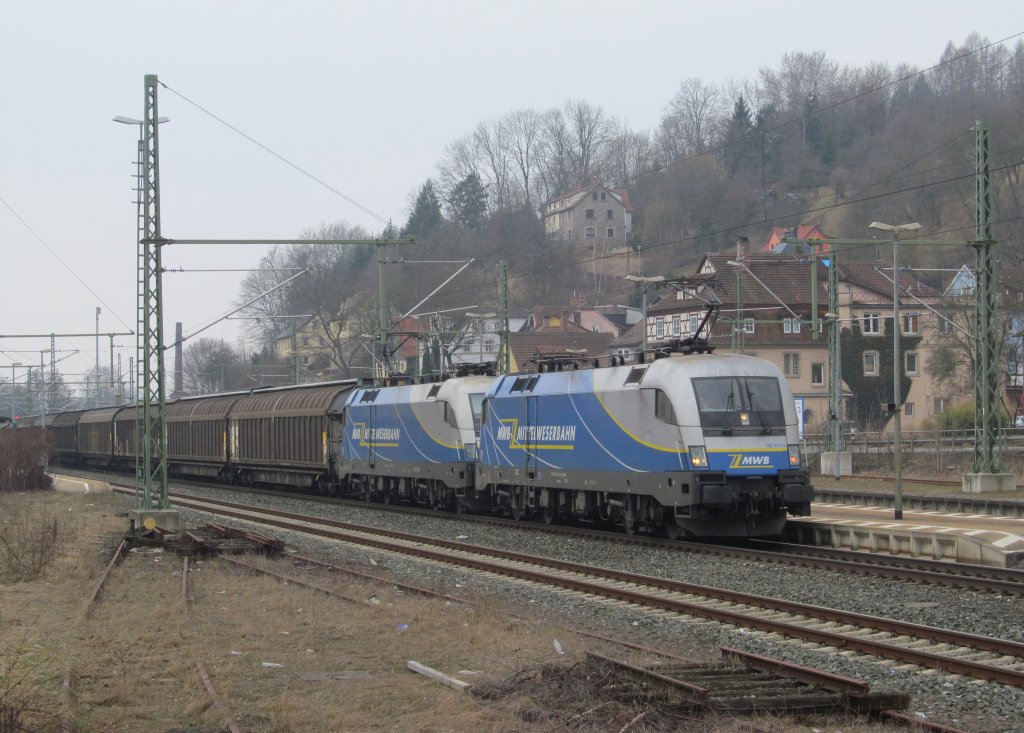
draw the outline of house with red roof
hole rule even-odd
[[[766,242],[761,248],[760,252],[774,252],[780,254],[789,250],[789,246],[781,242],[783,238],[789,238],[803,240],[822,240],[822,244],[817,246],[819,252],[829,252],[829,245],[826,241],[826,236],[817,225],[799,225],[795,227],[774,227],[770,232]]]
[[[633,207],[628,191],[624,189],[613,189],[600,184],[592,184],[554,197],[545,204],[542,211],[545,231],[550,238],[563,241],[573,241],[588,244],[614,247],[624,245],[631,235]]]

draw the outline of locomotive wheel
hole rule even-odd
[[[663,525],[664,535],[670,540],[675,540],[681,535],[681,527],[676,523],[674,518],[666,519]]]
[[[549,504],[543,508],[542,513],[542,517],[545,524],[553,524],[557,514],[557,511],[555,507]]]

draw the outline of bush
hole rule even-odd
[[[930,429],[945,431],[972,431],[975,426],[975,403],[961,403],[952,406],[929,420],[927,426]],[[1001,407],[998,411],[999,423],[1001,427],[1012,427],[1013,424],[1010,417]]]
[[[934,417],[935,429],[946,431],[961,431],[974,429],[975,413],[975,407],[973,403],[961,403],[948,408]]]
[[[55,564],[62,556],[73,532],[64,513],[44,505],[5,500],[0,507],[0,583],[13,583],[31,580],[41,576],[45,570]]]
[[[45,469],[50,453],[50,435],[41,433],[40,429],[0,429],[0,492],[9,491],[24,491],[50,488],[51,482],[45,474]]]

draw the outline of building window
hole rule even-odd
[[[865,313],[863,317],[863,332],[866,334],[880,334],[880,313]]]
[[[689,334],[696,335],[698,328],[698,316],[695,314],[691,314],[689,317]]]
[[[801,331],[801,323],[799,319],[795,318],[787,318],[783,320],[783,329],[785,334],[799,334]]]
[[[908,402],[904,404],[904,416],[909,418],[914,416],[914,402]]]
[[[904,370],[906,375],[918,375],[918,354],[915,352],[906,352],[904,355]]]
[[[595,218],[594,209],[586,209],[585,212],[585,218],[588,219],[593,219]]]
[[[586,227],[585,232],[585,237],[591,238],[596,236],[596,231],[594,227]]]
[[[746,320],[745,318],[743,328],[745,334],[755,334],[755,320],[751,318]]]
[[[788,377],[799,377],[800,361],[800,353],[784,353],[784,374]]]
[[[936,397],[933,402],[934,409],[934,413],[939,414],[943,412],[948,409],[951,403],[950,398]]]
[[[866,351],[863,355],[863,360],[864,376],[878,376],[878,351]]]
[[[916,334],[920,332],[920,313],[912,312],[914,313],[907,313],[903,315],[903,334]]]
[[[303,337],[302,342],[303,347],[309,347],[310,345],[310,340],[308,336],[304,336],[306,337]]]
[[[601,201],[605,201],[606,199],[606,193],[601,191],[600,198]]]
[[[825,364],[822,362],[812,362],[811,367],[811,382],[812,386],[820,386],[824,385]]]
[[[944,334],[949,334],[953,333],[954,328],[952,322],[945,316],[940,315],[938,322],[938,329],[939,333]]]
[[[673,336],[681,336],[681,317],[677,315],[673,316],[672,323],[672,332]]]
[[[607,238],[611,239],[615,237],[615,228],[613,227],[608,227],[606,231],[607,235]]]
[[[606,212],[606,220],[610,220],[614,219],[614,210],[612,209],[607,209]]]
[[[321,346],[321,347],[325,345],[325,342],[323,337],[322,336],[318,336],[318,345]]]
[[[664,319],[659,317],[655,322],[655,336],[660,339],[664,337]]]
[[[310,357],[305,355],[302,359],[302,364],[304,367],[308,367],[310,363]]]
[[[594,201],[598,200],[598,193],[596,192],[592,192],[592,200],[594,200]]]

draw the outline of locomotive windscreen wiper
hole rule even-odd
[[[773,428],[770,422],[765,416],[748,383],[746,386],[748,400],[751,408],[757,416],[762,428],[763,434],[770,434],[773,432]]]
[[[733,431],[731,424],[732,411],[734,410],[734,393],[730,387],[730,393],[725,407],[725,411],[722,424],[721,429],[723,435],[732,435]]]

